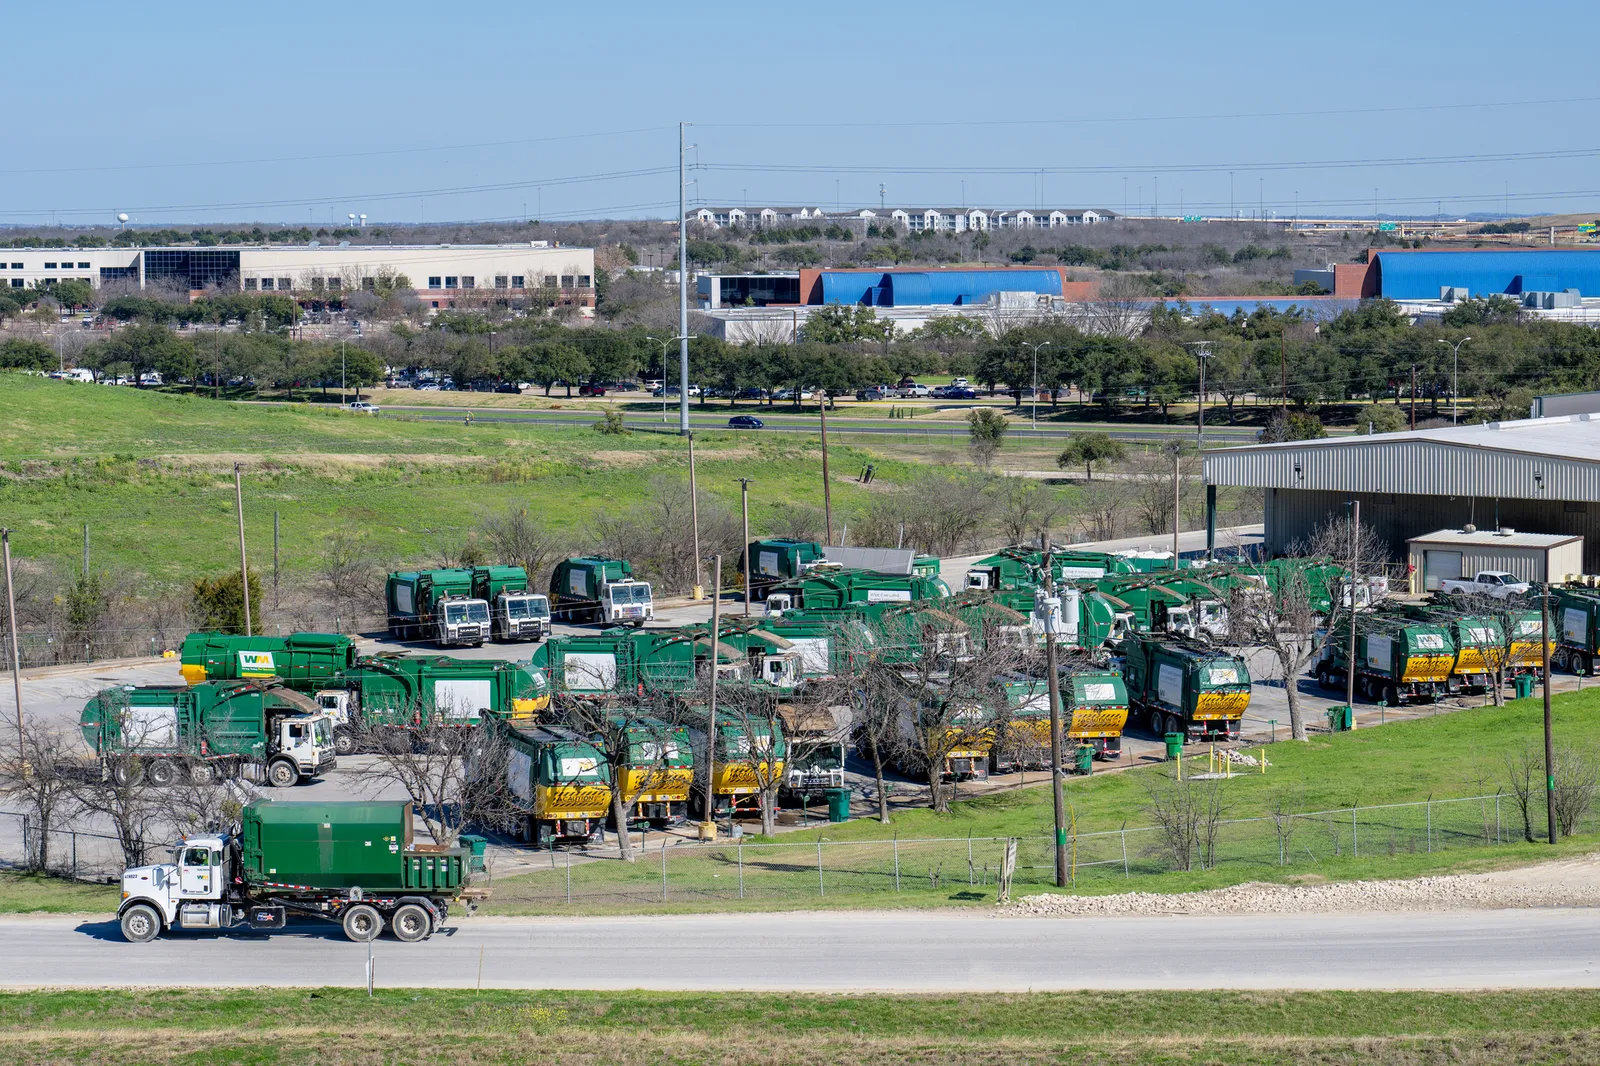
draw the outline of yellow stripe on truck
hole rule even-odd
[[[533,698],[512,698],[512,719],[527,719],[535,717],[550,705],[550,695]]]
[[[1230,719],[1242,717],[1250,701],[1250,690],[1230,692],[1207,692],[1197,695],[1196,708],[1192,718],[1198,721]]]
[[[1128,717],[1128,707],[1106,707],[1090,709],[1082,708],[1074,710],[1070,722],[1066,728],[1067,736],[1074,738],[1119,736],[1123,731]],[[1049,741],[1047,728],[1045,742]]]
[[[1412,656],[1407,659],[1401,680],[1409,682],[1438,682],[1447,680],[1454,665],[1454,658],[1450,656]]]
[[[609,812],[610,798],[610,788],[605,786],[576,785],[572,786],[537,786],[534,791],[535,817],[547,819],[559,819],[603,817]]]

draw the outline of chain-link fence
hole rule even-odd
[[[932,891],[956,897],[968,891],[993,899],[1010,839],[1018,844],[1011,891],[1018,895],[1054,885],[1055,848],[1050,836],[976,837],[793,842],[742,840],[700,844],[667,840],[634,849],[635,862],[620,862],[611,848],[547,851],[529,873],[499,879],[495,898],[514,903],[682,904],[702,900],[789,900],[834,896]],[[1330,862],[1348,859],[1376,860],[1544,839],[1547,821],[1542,790],[1521,803],[1510,793],[1199,822],[1067,835],[1067,863],[1073,887],[1086,892],[1137,890],[1140,878],[1186,871],[1219,871],[1241,880],[1272,876],[1286,869],[1314,870]],[[123,847],[113,834],[54,827],[48,836],[46,870],[85,881],[115,878],[123,866]],[[0,812],[0,864],[37,870],[42,837],[36,823],[16,812]],[[1600,833],[1600,815],[1587,808],[1572,826],[1576,834]],[[153,841],[146,854],[161,855],[171,840]]]

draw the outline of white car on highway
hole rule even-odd
[[[354,413],[358,413],[374,415],[379,414],[379,407],[366,401],[354,401],[345,405],[345,409]]]

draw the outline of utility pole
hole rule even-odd
[[[722,557],[719,553],[714,558],[715,578],[710,637],[710,675],[706,750],[707,754],[707,769],[706,792],[702,838],[709,837],[715,840],[714,800],[716,729],[718,654],[720,627],[720,577]],[[697,555],[696,566],[698,571],[700,561]]]
[[[1204,403],[1206,391],[1205,380],[1205,366],[1210,354],[1210,341],[1191,342],[1190,346],[1195,349],[1199,370],[1197,416],[1197,447],[1203,451],[1204,445]]]
[[[1411,364],[1410,413],[1410,428],[1413,432],[1416,428],[1416,390],[1417,386],[1416,375],[1416,364]]]
[[[1544,561],[1544,578],[1542,594],[1541,639],[1543,643],[1544,659],[1542,674],[1544,747],[1546,776],[1546,796],[1548,841],[1553,847],[1557,841],[1557,822],[1555,810],[1555,788],[1553,768],[1554,757],[1551,700],[1551,653],[1550,629],[1551,621],[1550,598],[1550,549],[1546,547]]]
[[[274,609],[278,604],[279,573],[280,547],[280,512],[275,510],[273,517],[273,571]]]
[[[1175,440],[1169,446],[1173,460],[1173,492],[1174,504],[1173,527],[1173,568],[1177,569],[1180,557],[1179,550],[1180,517],[1181,497],[1181,479],[1180,475],[1181,453],[1181,444]]]
[[[346,402],[346,381],[347,377],[346,372],[346,338],[341,337],[341,403]]]
[[[1286,348],[1286,330],[1280,329],[1280,336],[1281,393],[1281,406],[1287,413],[1287,371]]]
[[[1068,882],[1066,824],[1062,772],[1062,733],[1060,691],[1057,664],[1056,630],[1060,617],[1060,600],[1056,597],[1048,531],[1041,531],[1040,544],[1043,555],[1043,575],[1045,595],[1045,650],[1051,734],[1051,770],[1055,840],[1055,875],[1057,887],[1066,887]]]
[[[704,599],[700,548],[696,470],[693,437],[692,433],[687,433],[691,499],[691,520],[693,529],[694,579],[691,598],[697,600]]]
[[[741,485],[742,529],[744,562],[743,571],[744,599],[744,615],[747,619],[751,613],[751,573],[749,521],[748,507],[749,503],[749,486],[754,480],[745,476],[738,479]]]
[[[686,234],[687,224],[686,201],[685,140],[686,123],[680,122],[679,181],[679,262],[680,268],[679,299],[680,385],[680,434],[689,435],[689,405],[688,401],[689,351],[687,305],[687,247]],[[696,571],[699,572],[698,553],[696,559]]]
[[[1355,724],[1354,711],[1354,699],[1357,656],[1357,624],[1356,620],[1360,517],[1359,500],[1352,500],[1351,553],[1349,645],[1347,660],[1347,704],[1351,709],[1351,725],[1353,730]]]
[[[6,628],[11,630],[11,689],[16,697],[16,757],[19,767],[27,761],[27,748],[22,739],[22,651],[16,639],[16,586],[11,579],[11,530],[0,529],[0,542],[5,548],[5,610]],[[1544,686],[1549,691],[1550,684],[1548,679]]]
[[[828,544],[833,544],[833,529],[831,515],[831,494],[829,478],[828,446],[826,428],[826,413],[828,401],[827,392],[822,389],[821,419],[822,478],[824,498],[826,539]]]
[[[1038,352],[1040,348],[1051,346],[1050,342],[1034,343],[1022,342],[1021,347],[1031,349],[1033,370],[1032,379],[1031,414],[1031,428],[1037,429],[1038,360]]]
[[[244,612],[245,636],[253,636],[245,538],[245,531],[242,504],[242,489],[241,464],[235,462],[234,467],[236,491],[236,510],[239,540],[241,584]]]

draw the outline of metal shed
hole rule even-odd
[[[1578,414],[1431,430],[1247,446],[1208,451],[1203,462],[1209,499],[1218,485],[1263,489],[1264,549],[1269,555],[1284,555],[1328,521],[1342,516],[1351,500],[1361,502],[1362,519],[1388,541],[1395,558],[1404,558],[1408,540],[1445,528],[1506,528],[1584,538],[1583,571],[1600,571],[1600,415]]]
[[[1558,581],[1583,572],[1584,537],[1558,534],[1537,534],[1503,528],[1493,530],[1445,529],[1409,539],[1408,544],[1410,591],[1415,594],[1438,591],[1441,582],[1448,579],[1469,578],[1484,570],[1507,571],[1524,581],[1541,581],[1545,579],[1547,560],[1551,577]]]
[[[1437,300],[1442,287],[1466,287],[1475,298],[1499,293],[1513,295],[1531,291],[1557,291],[1576,287],[1586,296],[1600,296],[1600,250],[1478,250],[1432,251],[1413,250],[1373,252],[1379,290],[1384,298],[1402,300]]]

